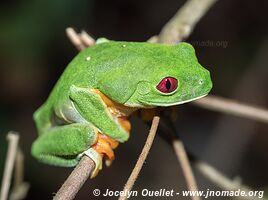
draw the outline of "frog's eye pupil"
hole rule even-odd
[[[160,91],[164,93],[170,93],[177,89],[178,83],[177,79],[173,77],[166,77],[162,79],[159,83],[156,88]]]
[[[166,84],[166,89],[169,90],[170,90],[171,86],[171,81],[170,83],[169,79],[167,79]]]

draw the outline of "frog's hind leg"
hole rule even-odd
[[[52,165],[70,167],[75,166],[79,161],[82,155],[85,154],[92,158],[95,163],[95,171],[101,169],[101,158],[98,158],[98,153],[90,147],[97,142],[97,130],[88,124],[79,123],[75,123],[66,125],[53,127],[49,129],[38,137],[38,139],[33,143],[32,148],[32,155],[42,162],[47,163]]]

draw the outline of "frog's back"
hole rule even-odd
[[[109,42],[101,43],[85,49],[78,54],[69,64],[66,68],[55,86],[48,99],[48,101],[54,104],[58,101],[68,98],[69,89],[71,85],[98,89],[100,83],[106,76],[110,72],[114,72],[114,75],[118,77],[120,72],[125,71],[134,72],[138,74],[145,70],[153,70],[147,67],[150,66],[154,66],[150,63],[153,59],[154,56],[159,57],[159,55],[167,54],[170,47],[170,45],[146,43],[147,42],[123,42],[111,41]],[[166,60],[162,55],[160,60],[165,60],[162,62],[173,62],[172,59],[176,56],[174,55],[167,58]]]

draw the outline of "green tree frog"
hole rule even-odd
[[[93,46],[82,51],[72,60],[63,73],[46,101],[34,114],[34,118],[39,135],[32,145],[32,155],[40,161],[52,165],[70,167],[76,165],[81,157],[85,155],[90,157],[95,163],[95,169],[92,174],[93,178],[102,167],[102,160],[105,156],[107,166],[114,160],[114,150],[118,144],[127,141],[129,137],[130,125],[128,118],[135,110],[142,108],[153,108],[159,106],[172,106],[195,100],[208,94],[212,87],[212,83],[209,72],[199,64],[193,47],[189,44],[184,42],[172,45],[141,42],[123,42],[101,39]]]

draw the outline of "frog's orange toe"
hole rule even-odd
[[[115,140],[106,135],[102,134],[99,133],[97,143],[92,146],[99,154],[107,156],[106,157],[108,162],[106,162],[111,164],[115,157],[113,149],[115,149],[118,145],[119,144],[118,141]]]
[[[100,134],[99,133],[99,138],[100,138],[105,141],[109,143],[110,147],[113,149],[117,148],[119,144],[119,142],[106,135]]]

